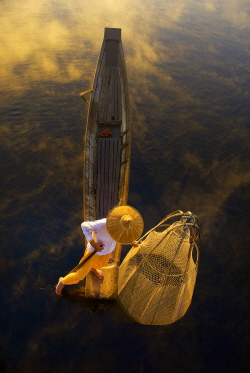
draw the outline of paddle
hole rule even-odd
[[[81,261],[76,267],[71,270],[68,274],[75,272],[85,264],[97,251],[98,250],[95,250],[92,252]],[[63,287],[64,287],[64,285],[60,283],[61,278],[60,278],[58,283],[56,287],[56,294],[60,295]],[[60,284],[61,288],[60,288],[59,292],[57,292],[57,288]]]
[[[75,267],[69,272],[69,274],[75,272],[85,264],[97,251],[95,250],[92,252],[82,261]]]
[[[71,270],[68,274],[75,272],[85,264],[97,251],[100,251],[98,250],[94,250],[94,251],[90,253],[87,257],[83,258],[85,259],[79,263],[76,267]],[[100,247],[103,247],[102,243],[101,245],[100,243]]]

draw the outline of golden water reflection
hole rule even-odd
[[[149,176],[158,175],[155,184],[155,191],[166,187],[168,177],[172,181],[163,197],[169,212],[178,208],[191,209],[211,223],[207,215],[215,216],[229,196],[241,185],[250,182],[250,176],[248,172],[249,159],[237,155],[237,145],[242,138],[241,151],[248,152],[248,145],[244,141],[247,131],[245,127],[248,112],[249,92],[245,87],[249,69],[245,63],[249,58],[249,52],[243,48],[250,39],[247,33],[250,29],[249,19],[250,9],[247,1],[183,0],[167,1],[120,1],[114,0],[89,2],[85,1],[23,1],[1,1],[2,27],[1,40],[2,68],[0,74],[2,84],[3,96],[2,105],[10,106],[17,98],[37,86],[37,94],[41,89],[41,95],[53,98],[59,92],[43,91],[39,84],[63,84],[83,82],[86,86],[81,88],[90,88],[105,26],[122,28],[122,32],[128,75],[133,127],[133,136]],[[71,139],[64,139],[64,147],[60,147],[61,139],[52,141],[47,135],[32,142],[30,133],[42,130],[41,124],[30,122],[31,116],[18,130],[22,136],[13,138],[13,130],[7,121],[2,126],[5,148],[16,149],[12,156],[17,163],[20,152],[27,150],[41,156],[48,151],[54,155],[49,167],[44,170],[44,159],[40,162],[45,174],[44,182],[31,192],[37,194],[41,193],[56,168],[64,169],[71,186],[75,183],[75,169],[66,154],[73,151],[75,145]],[[183,188],[183,179],[192,174],[200,180],[189,192],[187,197]],[[155,157],[161,161],[153,166],[148,154],[156,149],[161,149]],[[192,147],[185,143],[184,137],[192,133],[196,138]],[[174,159],[175,145],[178,152],[178,143],[182,145],[182,158]],[[232,104],[242,111],[241,117],[231,114]],[[225,156],[229,144],[234,157]],[[26,191],[20,198],[24,200],[30,198],[30,193]],[[80,153],[74,167],[78,168],[82,161]],[[131,201],[139,199],[135,191],[131,196]],[[195,27],[189,27],[195,14],[196,20]],[[203,188],[204,183],[209,184],[209,190],[204,193]],[[233,54],[238,52],[241,47],[238,60]],[[194,202],[192,208],[188,205],[190,199]],[[10,201],[6,198],[4,205],[8,205]],[[218,127],[221,134],[218,142]],[[173,165],[177,162],[178,171]]]
[[[114,0],[86,2],[65,0],[23,1],[13,0],[1,2],[0,9],[2,17],[1,48],[2,61],[0,73],[3,93],[2,105],[11,105],[12,100],[26,92],[37,84],[51,82],[63,84],[82,81],[87,86],[83,89],[90,88],[105,26],[122,28],[122,34],[128,72],[132,114],[136,124],[133,128],[135,138],[140,137],[139,148],[142,155],[162,140],[155,138],[152,146],[151,128],[144,122],[151,121],[151,127],[155,117],[159,132],[163,129],[159,122],[169,126],[168,133],[171,137],[171,141],[175,142],[191,128],[201,138],[205,136],[212,142],[212,132],[208,133],[204,123],[204,115],[211,121],[219,122],[222,132],[227,132],[227,143],[236,138],[244,137],[244,127],[245,117],[237,118],[237,125],[228,118],[219,121],[217,113],[222,116],[235,99],[246,104],[249,100],[249,93],[244,85],[249,72],[244,63],[249,60],[249,51],[243,50],[249,39],[247,32],[250,28],[249,17],[250,11],[248,2],[231,0],[218,2],[214,0],[137,1],[120,1]],[[239,167],[242,160],[234,159],[224,167],[216,157],[207,164],[203,162],[204,154],[199,154],[195,148],[184,150],[183,158],[190,169],[195,169],[204,180],[210,174],[219,173],[214,178],[214,186],[224,185],[228,179],[228,191],[235,189],[241,182],[249,182],[249,176],[245,167]],[[35,152],[41,152],[49,145],[45,140],[41,139],[29,149]],[[10,128],[8,124],[2,126],[5,139],[5,146],[13,147],[12,139],[8,135]],[[171,147],[161,152],[162,163],[169,163],[172,155]],[[223,199],[227,198],[227,193],[222,193],[223,198],[212,192],[208,204],[217,199],[223,206]],[[29,138],[25,136],[27,123],[22,129],[23,140],[22,147],[26,149]],[[240,47],[245,54],[239,61],[230,53],[237,52]],[[58,152],[56,157],[58,165],[66,160]],[[189,27],[195,13],[197,27]],[[228,52],[222,51],[225,39]],[[73,147],[73,143],[67,143],[66,147]],[[249,160],[245,159],[245,166]],[[222,106],[224,111],[219,112]]]
[[[85,74],[92,81],[93,71],[102,40],[104,27],[117,27],[122,28],[127,64],[130,78],[134,87],[142,86],[150,90],[151,85],[146,76],[150,74],[158,78],[162,85],[174,83],[169,72],[159,69],[159,64],[168,61],[175,63],[180,58],[185,59],[188,51],[185,43],[176,41],[175,45],[167,45],[163,37],[172,31],[181,32],[195,11],[198,22],[204,28],[202,38],[209,43],[211,53],[216,47],[210,37],[216,37],[216,31],[208,27],[206,22],[210,22],[210,27],[215,22],[223,23],[218,37],[224,37],[232,26],[235,31],[244,29],[249,31],[249,6],[247,1],[239,1],[231,0],[220,2],[213,0],[199,1],[195,0],[155,1],[135,1],[107,0],[102,2],[95,0],[91,2],[64,0],[24,1],[12,0],[0,2],[1,20],[1,68],[0,79],[6,84],[2,87],[6,90],[18,90],[22,92],[34,81],[46,81],[51,80],[62,83],[81,79]],[[185,34],[200,38],[198,30],[186,28]]]
[[[1,272],[11,293],[9,300],[13,315],[6,324],[6,346],[14,346],[14,357],[28,356],[26,367],[28,371],[41,362],[41,350],[48,360],[52,358],[49,346],[56,346],[65,332],[72,333],[71,338],[81,342],[85,358],[92,363],[87,344],[94,345],[96,337],[99,344],[111,319],[112,333],[108,337],[109,354],[115,344],[119,345],[122,336],[131,333],[159,369],[160,364],[152,335],[157,336],[157,343],[176,357],[179,352],[169,348],[166,329],[129,328],[111,317],[97,321],[71,305],[51,305],[55,300],[53,286],[58,277],[74,267],[82,253],[83,239],[80,227],[82,216],[82,159],[84,126],[87,112],[79,93],[91,87],[105,27],[121,27],[128,76],[132,123],[132,155],[129,203],[138,208],[149,229],[175,209],[190,210],[199,217],[202,236],[202,269],[199,274],[195,299],[194,313],[201,316],[187,325],[171,337],[176,339],[181,333],[188,350],[190,366],[195,359],[202,366],[210,366],[210,360],[200,350],[200,334],[206,332],[203,316],[212,327],[210,348],[216,347],[221,334],[221,345],[232,338],[228,324],[216,336],[218,309],[213,305],[212,292],[218,290],[217,299],[223,299],[222,289],[234,289],[232,282],[244,277],[244,259],[247,253],[247,218],[246,207],[249,200],[247,189],[250,183],[249,138],[249,52],[250,10],[248,1],[185,0],[153,1],[112,0],[98,1],[75,0],[11,1],[0,1],[1,23],[0,43],[1,61],[1,152],[3,156],[2,203],[4,224],[1,263]],[[19,329],[9,324],[22,325],[20,318],[28,312],[35,318],[30,325],[41,325],[39,331],[25,331],[26,353],[19,341]],[[185,342],[190,339],[185,334],[188,328],[198,330],[194,345]],[[243,298],[232,298],[230,293],[231,310],[243,307]],[[39,307],[32,303],[33,296],[37,300],[43,299],[38,321],[35,316]],[[60,366],[65,347],[62,342],[55,365]],[[111,358],[115,372],[120,362]],[[176,361],[174,357],[167,367],[174,369]],[[180,365],[185,354],[179,350]],[[82,336],[83,323],[88,326]],[[125,352],[131,352],[129,342]],[[123,354],[123,363],[128,360]],[[132,340],[131,349],[136,347]],[[143,357],[138,350],[141,362]],[[162,333],[162,340],[157,333]]]

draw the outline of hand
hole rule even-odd
[[[91,241],[91,244],[94,248],[97,252],[98,250],[98,252],[103,250],[105,245],[102,243],[97,243],[93,241],[92,243]]]
[[[139,245],[137,241],[135,241],[130,244],[134,247],[138,247]]]

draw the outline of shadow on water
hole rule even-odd
[[[126,313],[120,306],[117,300],[93,299],[84,297],[85,291],[84,285],[81,287],[70,290],[63,289],[61,295],[57,297],[59,301],[65,300],[69,302],[79,306],[84,309],[91,314],[95,313],[99,315],[103,315],[109,308],[116,318],[121,321],[127,323],[137,323],[133,319],[129,317]]]
[[[64,299],[71,303],[78,305],[83,308],[89,313],[91,314],[95,313],[101,315],[103,315],[106,309],[111,306],[115,301],[110,300],[106,300],[98,299],[100,300],[93,299],[89,299],[84,297],[85,290],[83,286],[77,289],[67,290],[64,288],[62,291],[61,296],[58,297],[59,301]]]
[[[84,287],[80,287],[71,290],[67,290],[64,288],[60,296],[58,296],[58,301],[66,300],[66,301],[82,308],[89,313],[98,315],[103,316],[106,311],[110,310],[117,321],[121,323],[128,324],[132,324],[148,329],[151,335],[151,328],[155,328],[155,326],[145,325],[141,325],[138,323],[126,313],[119,301],[119,298],[115,300],[95,299],[85,298],[84,295],[85,290]],[[170,332],[181,327],[188,322],[191,314],[190,310],[192,306],[190,306],[189,309],[183,317],[175,323],[167,325],[161,325],[157,326],[159,335],[159,329],[160,327],[163,334],[167,331]]]

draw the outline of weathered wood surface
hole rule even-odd
[[[111,208],[119,204],[126,204],[128,195],[130,166],[130,145],[131,141],[130,126],[129,103],[126,70],[121,38],[121,30],[106,28],[103,42],[98,62],[93,85],[93,90],[90,101],[85,137],[84,158],[84,221],[94,220],[106,217]],[[87,297],[113,299],[117,298],[117,279],[120,259],[121,245],[117,244],[110,263],[103,270],[105,277],[103,281],[98,280],[93,274],[89,274],[86,279],[85,296]],[[100,133],[107,128],[111,130],[111,135],[106,138],[100,138]]]
[[[110,210],[110,206],[115,206],[118,200],[119,182],[120,171],[121,149],[121,139],[98,138],[97,141],[97,159],[96,163],[97,167],[96,174],[97,174],[96,187],[96,196],[97,216],[97,220],[107,216]]]
[[[99,299],[103,298],[108,299],[116,299],[117,295],[117,286],[118,280],[119,266],[115,262],[101,269],[104,275],[104,281],[98,279],[92,272],[88,275],[86,279],[85,290],[85,297],[90,298],[95,298]]]
[[[121,90],[119,74],[119,70],[116,66],[111,68],[106,68],[103,81],[103,85],[100,96],[98,115],[98,123],[103,123],[111,125],[114,124],[121,124],[121,117],[122,113],[121,106]]]

